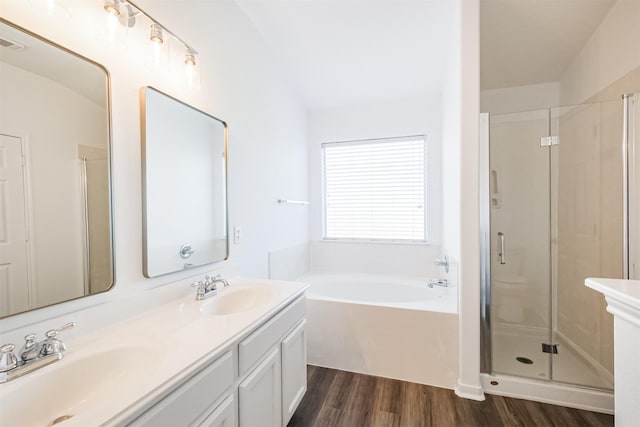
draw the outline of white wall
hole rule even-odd
[[[498,114],[520,112],[544,109],[559,105],[560,101],[559,96],[559,82],[552,82],[550,83],[544,83],[481,91],[480,96],[480,111],[489,113],[493,115]]]
[[[459,330],[459,374],[456,392],[460,396],[480,400],[484,399],[479,375],[480,369],[480,323],[479,220],[479,177],[478,173],[479,149],[479,0],[463,0],[460,8],[461,90],[460,106],[461,136],[460,167],[461,174],[460,195],[460,229]]]
[[[113,142],[112,147],[115,227],[116,285],[114,290],[93,298],[92,302],[117,300],[137,291],[210,271],[210,266],[153,279],[145,279],[142,274],[141,168],[139,114],[139,88],[150,85],[229,122],[229,204],[230,224],[243,226],[242,244],[231,247],[231,262],[239,262],[244,275],[267,276],[267,251],[292,246],[309,240],[307,214],[304,209],[288,209],[276,203],[278,197],[306,199],[308,190],[307,175],[306,113],[297,98],[292,95],[275,66],[267,48],[248,20],[233,1],[199,2],[160,2],[148,0],[136,2],[163,24],[181,36],[198,50],[199,90],[188,90],[183,72],[163,67],[154,70],[146,60],[149,55],[147,28],[140,28],[117,40],[111,49],[102,36],[106,24],[100,1],[69,0],[73,15],[48,16],[42,3],[17,0],[2,0],[1,13],[4,18],[105,65],[111,73]],[[0,329],[28,321],[32,322],[60,312],[61,308],[52,308],[2,322]]]
[[[460,185],[461,115],[461,53],[460,44],[461,40],[460,27],[460,2],[456,0],[456,12],[452,24],[455,29],[450,44],[446,60],[445,81],[443,86],[442,101],[442,179],[443,248],[447,250],[451,260],[455,263],[456,269],[460,254]]]
[[[441,134],[441,103],[439,95],[424,98],[392,101],[376,103],[360,107],[310,112],[308,117],[310,206],[310,236],[313,241],[322,240],[322,198],[321,143],[426,134],[427,148],[427,232],[430,246],[412,245],[408,251],[415,254],[416,261],[431,266],[435,257],[439,255],[439,249],[442,239],[442,194],[441,177],[442,173],[441,158],[442,139]],[[349,244],[330,242],[322,242],[312,245],[312,268],[331,269],[326,262],[336,250],[348,257],[355,265],[368,266],[367,261],[375,258],[382,253],[382,258],[393,260],[407,253],[406,249],[399,247],[404,245],[372,244]],[[425,268],[414,270],[418,274],[438,275],[437,270]],[[391,268],[387,272],[391,274],[399,272]],[[344,266],[335,265],[340,271],[344,271]],[[317,262],[314,266],[314,258]]]
[[[78,145],[107,148],[106,112],[103,107],[52,80],[0,61],[0,129],[16,136],[24,135],[28,138],[27,154],[31,187],[31,205],[34,213],[32,238],[35,272],[34,283],[36,292],[35,305],[46,305],[67,299],[76,298],[84,294],[83,271],[83,233],[78,158]],[[61,105],[59,99],[68,101]]]
[[[577,104],[585,101],[614,82],[640,66],[640,50],[639,46],[640,34],[640,1],[634,0],[618,0],[576,57],[572,61],[563,74],[560,80],[560,100],[563,105]],[[638,72],[631,88],[622,88],[619,90],[640,90],[640,72]],[[614,99],[618,99],[622,93],[617,93]]]

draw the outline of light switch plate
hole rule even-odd
[[[236,245],[240,243],[242,236],[242,231],[240,226],[234,226],[234,244],[236,244]]]

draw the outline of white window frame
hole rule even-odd
[[[429,197],[428,188],[428,146],[426,134],[419,134],[406,136],[374,138],[355,140],[326,142],[321,144],[321,172],[322,206],[322,240],[329,242],[366,243],[424,245],[429,244],[429,211],[428,201]],[[418,139],[422,139],[424,148],[423,171],[424,199],[424,210],[424,239],[398,239],[376,238],[347,238],[327,237],[327,233],[326,176],[325,178],[326,171],[324,150],[325,146],[337,144],[347,144],[351,145],[364,144],[369,144],[379,142],[391,142],[395,141],[399,142]]]

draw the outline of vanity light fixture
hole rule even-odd
[[[174,33],[169,30],[164,26],[135,4],[128,0],[104,0],[103,7],[106,12],[122,24],[128,27],[133,27],[136,22],[135,18],[141,15],[145,16],[151,23],[149,37],[154,46],[154,54],[157,63],[159,56],[158,48],[165,42],[165,35],[169,35],[179,43],[183,45],[186,51],[184,62],[188,69],[194,69],[197,63],[196,59],[197,51]],[[126,12],[127,17],[121,20],[121,14],[123,10]]]

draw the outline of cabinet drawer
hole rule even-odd
[[[185,426],[191,424],[216,401],[220,398],[223,394],[233,383],[234,379],[232,353],[229,351],[198,373],[175,391],[154,406],[133,422],[132,426],[166,427]]]
[[[199,422],[196,422],[195,426],[200,427],[235,427],[235,410],[233,394],[225,399],[216,409],[203,420]]]
[[[305,297],[300,297],[273,318],[263,325],[241,342],[238,347],[239,355],[239,375],[242,376],[259,360],[263,357],[268,350],[277,344],[284,335],[305,316]]]

